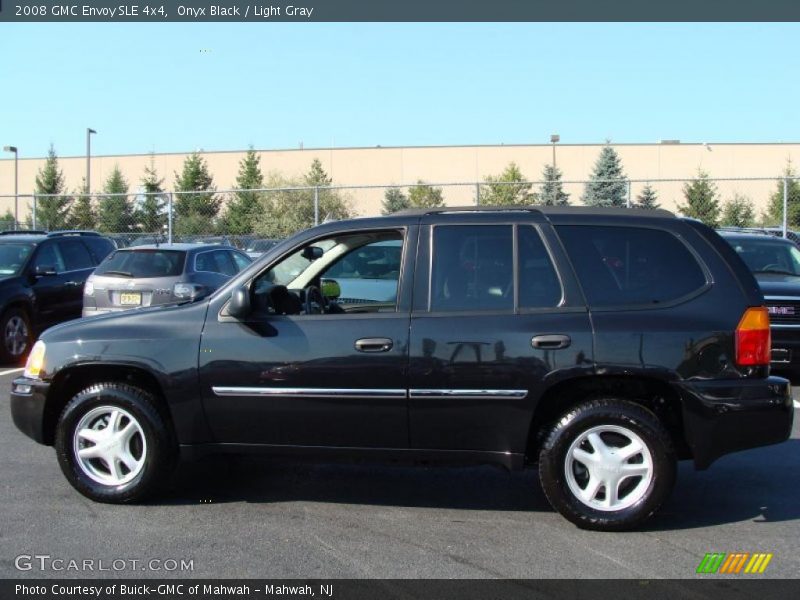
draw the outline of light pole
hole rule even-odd
[[[555,170],[556,164],[556,145],[560,140],[560,135],[556,134],[552,134],[550,137],[550,141],[552,145],[552,165]]]
[[[14,229],[15,231],[18,227],[19,218],[18,220],[18,148],[14,146],[6,146],[2,149],[6,152],[10,152],[14,153],[14,189],[15,207],[14,216],[15,220]]]
[[[90,178],[91,168],[90,164],[91,156],[91,135],[97,133],[96,131],[90,128],[87,128],[86,133],[86,194],[90,196]]]

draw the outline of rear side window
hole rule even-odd
[[[100,263],[104,259],[115,249],[114,244],[108,238],[101,237],[85,236],[81,241],[87,245],[94,258],[96,263]]]
[[[511,226],[476,226],[435,226],[433,238],[434,255],[431,289],[430,310],[435,311],[512,310],[514,301],[513,294],[514,267],[513,262],[513,235]]]
[[[141,250],[119,250],[108,257],[95,271],[95,275],[102,275],[137,278],[164,277],[175,277],[182,273],[185,260],[185,251],[153,249],[143,249]]]
[[[66,240],[58,243],[64,260],[65,266],[67,271],[79,270],[92,268],[95,264],[87,248],[79,240]]]
[[[518,230],[519,260],[519,306],[523,308],[543,308],[556,307],[561,302],[562,294],[560,282],[550,257],[539,234],[533,226],[520,226]]]
[[[653,305],[678,299],[702,288],[706,283],[705,274],[693,255],[681,240],[667,231],[637,227],[591,226],[556,226],[558,233],[574,266],[590,306],[599,307],[636,304],[641,305]]]
[[[198,253],[195,258],[195,271],[217,273],[229,276],[235,275],[239,270],[236,266],[228,251],[224,250],[218,250],[214,251],[209,251]]]

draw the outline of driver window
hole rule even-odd
[[[40,248],[35,259],[34,268],[41,267],[53,267],[57,273],[61,273],[66,270],[62,256],[57,247],[53,242]]]
[[[403,234],[399,231],[362,232],[339,235],[315,241],[297,250],[260,275],[254,282],[252,289],[254,307],[258,310],[273,314],[303,315],[375,312],[394,312],[396,308],[403,246]]]

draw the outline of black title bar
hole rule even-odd
[[[796,0],[298,0],[294,2],[281,2],[234,0],[224,2],[157,0],[86,0],[79,2],[48,0],[0,0],[0,22],[415,22],[499,22],[594,21],[598,22],[675,21],[695,22],[700,21],[800,21],[800,2]]]

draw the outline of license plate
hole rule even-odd
[[[120,294],[120,305],[141,305],[141,293],[137,292],[126,292]]]

